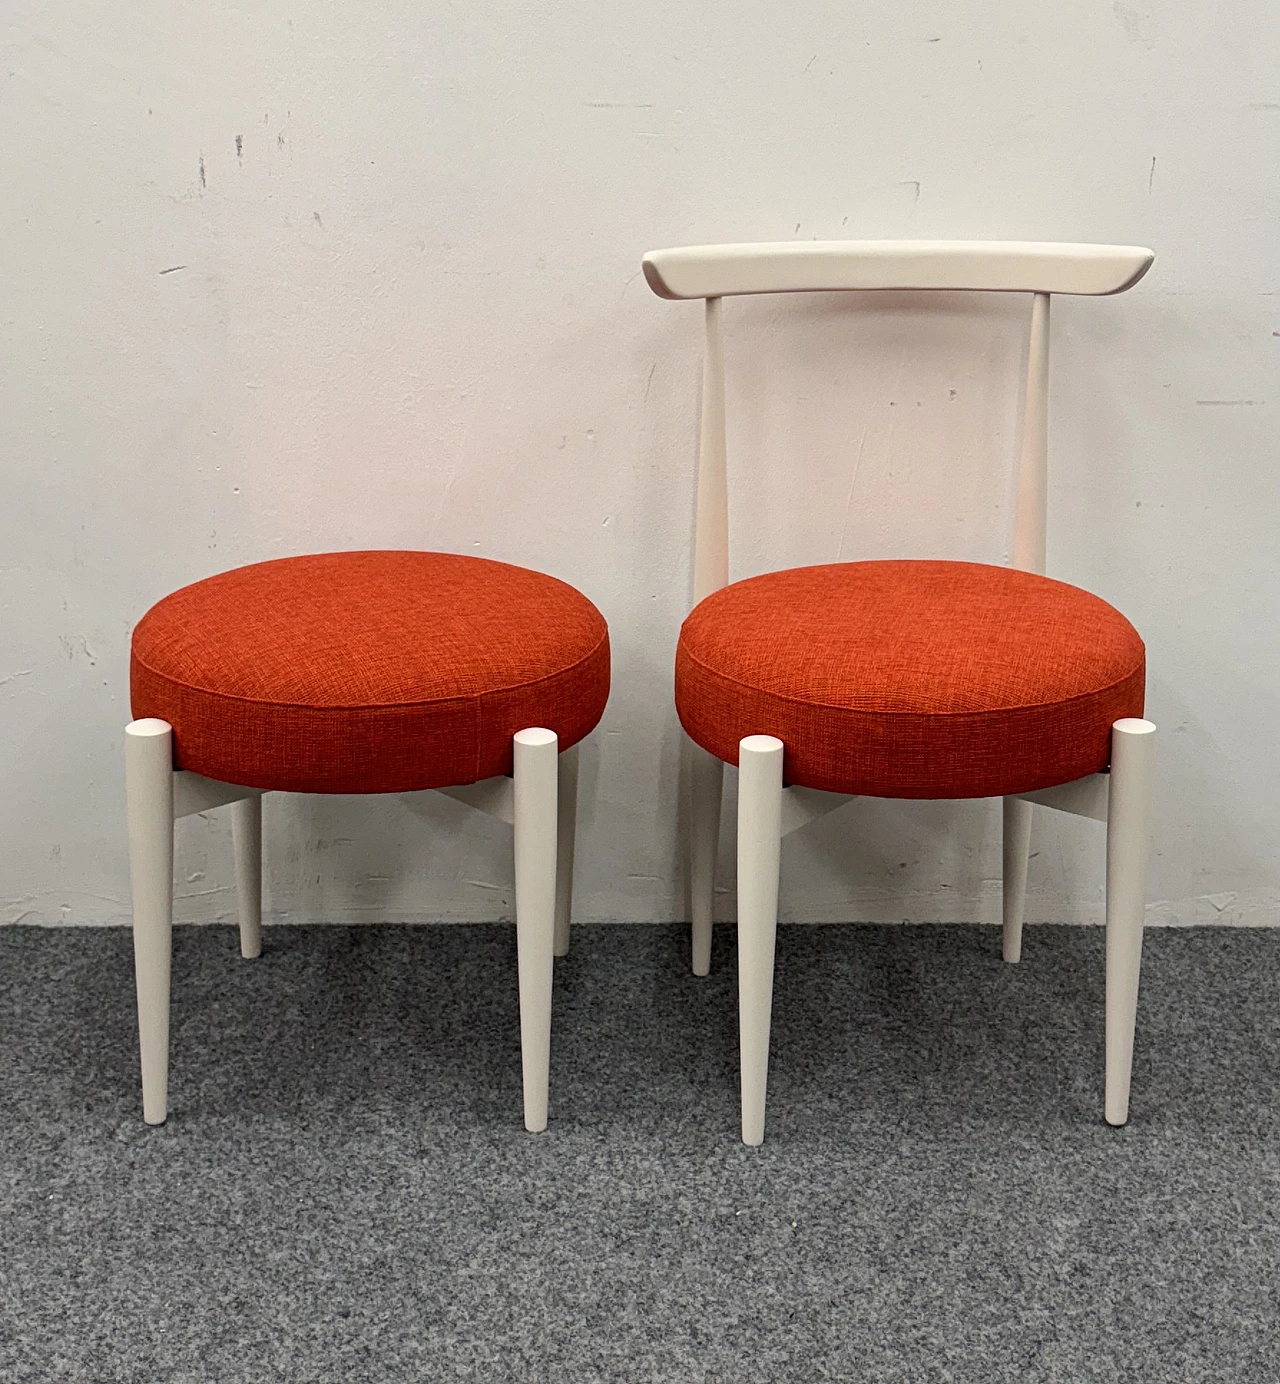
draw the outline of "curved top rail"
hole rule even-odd
[[[1154,252],[1143,247],[1041,242],[866,240],[711,245],[651,251],[642,261],[645,278],[656,295],[669,299],[717,298],[730,295],[849,290],[958,290],[1107,295],[1124,291],[1141,279],[1154,260]]]

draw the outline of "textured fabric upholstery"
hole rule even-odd
[[[1118,718],[1141,716],[1144,706],[1145,649],[1131,623],[1101,599],[1062,582],[1002,567],[942,561],[854,562],[787,570],[730,585],[700,602],[683,625],[676,660],[676,702],[682,724],[695,741],[726,762],[737,763],[739,740],[750,734],[773,734],[785,744],[784,774],[788,783],[847,793],[918,798],[991,796],[1036,790],[1106,769],[1109,762],[1110,726]]]
[[[602,715],[609,691],[610,659],[606,621],[583,595],[555,578],[506,564],[467,556],[427,552],[379,551],[315,555],[272,561],[229,571],[183,588],[154,605],[134,630],[130,688],[134,717],[159,717],[173,724],[175,765],[224,781],[266,789],[353,793],[406,791],[463,784],[511,771],[513,733],[536,725],[554,730],[565,749],[589,734]]]

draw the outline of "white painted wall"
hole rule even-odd
[[[684,916],[675,787],[679,736],[670,698],[673,641],[687,605],[699,309],[652,298],[637,270],[651,246],[736,239],[921,236],[1104,240],[1154,245],[1156,268],[1129,296],[1055,305],[1050,571],[1111,598],[1144,632],[1151,656],[1150,713],[1163,727],[1153,917],[1166,921],[1280,922],[1280,588],[1275,417],[1280,346],[1280,18],[1272,4],[1253,3],[852,4],[743,0],[637,6],[366,3],[270,5],[10,0],[3,25],[0,115],[0,566],[0,918],[106,924],[127,917],[120,764],[130,626],[150,603],[177,585],[243,562],[309,550],[404,545],[479,552],[568,578],[600,604],[614,632],[616,689],[603,726],[586,748],[578,917],[636,921]],[[810,561],[897,554],[1000,558],[1008,546],[1008,472],[1025,303],[817,299],[730,304],[728,322],[735,575]],[[481,919],[510,915],[507,829],[429,794],[429,800],[269,799],[267,907],[288,920]],[[784,916],[805,919],[991,919],[997,915],[998,819],[986,805],[863,802],[817,825],[784,852]],[[1031,872],[1032,918],[1096,921],[1101,910],[1101,833],[1091,824],[1041,815]],[[179,918],[210,921],[231,911],[228,828],[216,816],[179,829]]]

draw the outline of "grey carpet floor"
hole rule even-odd
[[[995,929],[791,926],[780,933],[767,1145],[751,1151],[737,1141],[735,971],[730,930],[718,928],[713,976],[688,975],[684,929],[586,927],[557,966],[550,1130],[531,1137],[521,1127],[513,932],[508,927],[270,929],[261,961],[240,962],[232,929],[180,929],[175,936],[172,1111],[162,1129],[140,1122],[129,937],[123,931],[0,930],[0,1379],[7,1381],[697,1381],[1266,1381],[1280,1378],[1280,932],[1149,931],[1130,1127],[1117,1132],[1101,1122],[1102,933],[1050,927],[1030,929],[1021,967],[1002,966]]]

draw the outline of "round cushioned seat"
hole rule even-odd
[[[915,798],[1002,796],[1064,783],[1108,767],[1112,722],[1144,713],[1145,649],[1137,632],[1119,612],[1088,592],[1038,575],[982,564],[934,561],[851,562],[781,571],[727,586],[699,603],[683,625],[676,656],[676,702],[682,725],[696,742],[726,762],[736,763],[741,738],[764,733],[783,740],[785,782],[842,793]]]
[[[132,715],[165,719],[173,725],[175,766],[238,785],[291,791],[349,793],[401,792],[469,783],[512,771],[512,735],[525,728],[544,727],[557,732],[562,750],[584,738],[600,720],[609,691],[610,659],[606,621],[583,595],[555,578],[503,563],[459,555],[402,550],[313,555],[266,562],[229,571],[183,588],[154,605],[134,631],[131,667]]]

